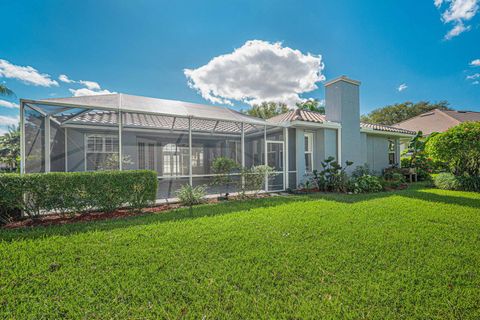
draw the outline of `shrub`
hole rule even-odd
[[[22,188],[22,180],[20,179],[18,174],[0,174],[0,225],[4,224],[19,217],[19,214],[23,208]]]
[[[225,197],[228,198],[228,189],[231,184],[233,184],[233,178],[232,174],[235,170],[239,168],[239,165],[232,159],[225,157],[216,157],[212,163],[212,170],[215,175],[213,178],[213,185],[221,186],[225,186]]]
[[[355,193],[363,193],[378,192],[382,191],[383,187],[382,185],[379,177],[370,175],[366,174],[368,175],[363,175],[359,177],[352,179],[352,186],[353,190],[351,190]]]
[[[109,171],[33,174],[20,175],[16,174],[10,174],[0,175],[0,189],[2,210],[10,210],[21,209],[27,215],[34,218],[39,216],[42,212],[73,213],[94,209],[109,212],[113,211],[123,206],[128,206],[135,209],[143,208],[154,202],[156,198],[157,182],[156,172],[139,169],[138,171]]]
[[[263,187],[265,182],[265,178],[268,176],[272,176],[275,169],[267,165],[261,165],[248,168],[242,168],[241,173],[242,178],[240,182],[240,188],[242,197],[245,197],[247,191],[252,191],[256,196],[260,190],[261,191]]]
[[[322,170],[313,170],[312,175],[312,181],[317,187],[321,191],[347,192],[349,185],[349,179],[345,171],[347,167],[351,166],[354,163],[350,161],[345,161],[345,167],[343,167],[335,161],[333,157],[329,157],[322,162]]]
[[[465,175],[463,176],[459,176],[458,175],[457,180],[460,186],[460,189],[464,191],[469,191],[480,192],[480,176],[471,176]]]
[[[351,177],[355,179],[366,175],[374,176],[375,174],[375,172],[374,171],[370,169],[368,164],[365,164],[361,166],[357,166],[353,171],[351,175]]]
[[[459,190],[460,188],[460,184],[457,178],[453,174],[449,173],[441,173],[434,177],[434,184],[437,188],[447,190]]]
[[[447,162],[451,172],[457,175],[463,175],[476,176],[480,175],[480,122],[465,122],[457,126],[451,128],[445,132],[433,135],[428,141],[426,149],[431,156],[435,159],[443,162]]]
[[[206,194],[206,190],[205,186],[196,186],[194,187],[188,184],[186,184],[181,186],[181,187],[176,193],[179,199],[182,204],[189,207],[190,214],[192,211],[192,206],[202,203]]]

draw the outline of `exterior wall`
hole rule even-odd
[[[384,168],[389,167],[388,150],[389,144],[388,137],[373,135],[366,135],[367,153],[367,163],[371,170],[374,170],[377,174],[381,174]]]
[[[313,133],[313,161],[312,166],[314,171],[316,169],[318,170],[322,168],[321,163],[322,161],[331,156],[337,159],[337,130],[324,128],[315,129],[307,128],[294,128],[296,137],[295,141],[295,145],[289,144],[289,149],[292,150],[292,147],[295,146],[296,172],[297,170],[296,185],[297,186],[305,181],[305,144],[304,142],[305,132],[309,132]],[[291,155],[290,159],[292,159]]]
[[[340,80],[326,85],[326,120],[341,123],[342,127],[341,131],[341,159],[343,164],[347,161],[353,161],[354,163],[361,164],[364,158],[361,151],[360,121],[359,100],[359,86],[348,81]]]
[[[305,165],[305,146],[304,139],[305,135],[305,130],[301,128],[296,128],[296,132],[295,136],[296,136],[295,142],[296,148],[296,162],[297,166],[296,170],[297,170],[296,178],[297,182],[297,186],[301,183],[303,182],[306,168]]]

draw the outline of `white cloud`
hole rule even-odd
[[[15,65],[6,60],[0,59],[0,77],[15,79],[22,81],[27,84],[38,86],[49,87],[54,86],[58,86],[58,82],[50,78],[50,75],[46,74],[39,73],[36,69],[30,66],[21,66]]]
[[[0,115],[0,126],[8,127],[9,126],[14,125],[18,125],[19,121],[19,118],[17,117],[12,117]]]
[[[480,81],[479,82],[478,80],[471,83],[474,85],[479,85],[480,83]]]
[[[99,90],[101,89],[100,85],[96,82],[92,81],[81,80],[77,81],[81,84],[82,84],[89,89],[94,90]]]
[[[407,89],[409,87],[404,83],[403,83],[396,89],[400,92],[401,92]]]
[[[266,101],[284,102],[292,106],[297,102],[302,100],[299,95],[303,93],[317,89],[316,83],[326,79],[322,73],[324,66],[321,55],[304,54],[298,50],[287,47],[283,47],[281,43],[271,43],[259,40],[251,40],[231,53],[215,57],[205,65],[195,69],[185,69],[184,73],[188,80],[188,85],[199,92],[203,98],[215,103],[233,104],[233,100],[242,101],[251,105]]]
[[[444,38],[447,40],[449,40],[457,36],[466,31],[470,30],[470,26],[465,27],[463,23],[459,22],[461,23],[456,24],[445,36]]]
[[[79,89],[69,89],[73,96],[77,97],[80,96],[96,95],[109,94],[114,94],[117,92],[112,92],[108,90],[93,90],[86,88],[81,88]]]
[[[469,75],[465,78],[468,80],[472,80],[480,78],[480,73],[474,73],[476,74]]]
[[[11,102],[5,100],[1,100],[0,98],[0,107],[13,108],[19,108],[19,105],[17,103]]]
[[[434,0],[434,4],[437,8],[441,8],[444,3],[449,3],[448,8],[443,12],[441,17],[444,24],[453,23],[453,28],[445,35],[445,39],[449,40],[457,36],[466,31],[470,30],[472,28],[470,26],[466,26],[465,23],[473,18],[477,14],[479,7],[479,0]]]
[[[69,79],[67,75],[62,74],[62,75],[59,76],[58,79],[63,82],[68,83],[75,83],[75,81],[70,79]]]
[[[480,66],[480,59],[476,59],[472,61],[470,63],[471,66]]]

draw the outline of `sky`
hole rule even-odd
[[[342,75],[361,81],[361,112],[366,113],[381,106],[408,101],[448,101],[454,109],[480,111],[480,0],[433,0],[379,1],[375,0],[255,1],[147,1],[143,0],[23,1],[0,0],[0,81],[15,92],[15,97],[0,97],[0,133],[18,121],[18,98],[35,99],[116,92],[200,103],[225,105],[237,109],[245,109],[260,101],[274,100],[293,105],[298,101],[311,98],[324,99],[324,82]]]

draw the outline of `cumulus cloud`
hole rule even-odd
[[[0,107],[13,108],[19,108],[19,105],[17,103],[11,102],[5,100],[1,100],[0,98]]]
[[[409,87],[404,83],[403,83],[396,89],[400,92],[401,92],[407,89]]]
[[[30,66],[21,66],[15,65],[6,60],[0,59],[0,77],[15,79],[19,80],[27,84],[38,86],[49,87],[54,86],[58,86],[58,82],[51,79],[50,75],[42,73]]]
[[[80,96],[96,95],[109,94],[114,94],[117,92],[112,92],[108,90],[104,89],[105,90],[92,90],[88,88],[81,88],[79,89],[69,89],[73,96],[77,97]]]
[[[476,66],[474,67],[480,66],[480,59],[476,59],[470,62],[471,67],[472,66]]]
[[[71,79],[66,75],[63,74],[59,76],[59,80],[66,83],[73,83],[80,84],[85,87],[77,89],[69,89],[73,96],[99,95],[104,94],[108,94],[117,93],[104,89],[102,90],[100,84],[94,81],[82,80],[73,80]]]
[[[448,6],[442,14],[441,18],[444,24],[453,24],[452,29],[448,31],[444,38],[447,40],[449,40],[461,34],[462,33],[471,29],[471,26],[464,24],[473,18],[477,14],[479,7],[479,0],[434,0],[434,4],[437,8],[441,9],[443,5],[448,3]]]
[[[79,83],[83,85],[87,88],[91,90],[99,90],[101,89],[100,85],[96,82],[93,81],[79,80]]]
[[[232,105],[234,100],[244,102],[251,105],[266,101],[284,102],[292,106],[297,102],[301,101],[300,94],[317,89],[316,83],[326,79],[322,73],[324,66],[321,55],[304,54],[298,50],[282,46],[281,42],[274,43],[258,40],[251,40],[231,53],[215,57],[205,65],[195,69],[185,69],[184,73],[188,80],[188,85],[199,92],[203,98],[214,103],[220,103]]]
[[[60,75],[58,78],[61,82],[68,83],[75,83],[75,81],[68,78],[68,76],[64,74]]]

